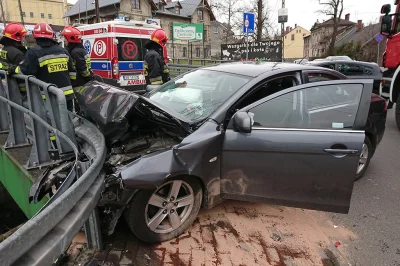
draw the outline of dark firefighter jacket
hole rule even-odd
[[[1,67],[3,70],[8,71],[11,65],[12,66],[17,66],[20,62],[24,60],[24,56],[27,51],[27,48],[21,45],[16,45],[4,44],[2,51],[0,53],[0,59]],[[25,81],[18,80],[18,84],[20,89],[20,91],[26,91],[25,85]]]
[[[91,69],[91,65],[90,56],[84,48],[82,44],[72,44],[67,47],[67,49],[70,54],[73,61],[73,65],[76,71],[76,80],[72,82],[72,86],[75,87],[83,86],[93,78],[93,74]]]
[[[156,50],[150,49],[145,56],[144,59],[145,76],[147,85],[160,85],[170,80],[169,70],[166,65],[163,59],[163,58]]]
[[[15,74],[33,75],[38,79],[55,85],[64,92],[65,95],[69,95],[74,93],[72,87],[71,80],[76,80],[76,75],[75,70],[73,67],[72,61],[70,56],[66,49],[58,45],[50,39],[37,39],[37,43],[38,45],[30,49],[25,55],[24,59],[15,70],[10,70],[10,74],[17,73]]]

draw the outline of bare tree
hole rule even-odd
[[[338,34],[338,30],[340,25],[340,21],[343,11],[343,1],[345,0],[319,0],[319,4],[323,7],[320,11],[321,13],[332,17],[333,23],[333,31],[329,41],[328,51],[328,55],[334,55],[335,51],[335,46],[336,38]]]
[[[232,29],[234,28],[234,24],[233,19],[235,14],[237,14],[239,10],[237,6],[238,2],[239,1],[233,0],[221,0],[219,1],[213,1],[211,4],[211,8],[216,11],[216,12],[222,16],[227,16],[225,22],[226,20],[227,31],[225,35],[222,37],[225,39],[225,43],[228,43],[229,40],[232,35]]]

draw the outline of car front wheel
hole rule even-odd
[[[363,144],[361,153],[359,159],[358,167],[357,170],[356,179],[354,180],[358,180],[362,178],[366,171],[368,167],[373,153],[373,149],[372,144],[369,138],[367,137],[366,137]]]
[[[141,240],[150,243],[157,243],[170,240],[182,234],[193,222],[196,218],[201,206],[202,198],[202,188],[198,180],[194,178],[185,177],[181,179],[171,180],[166,182],[154,191],[140,190],[134,197],[127,208],[125,213],[125,217],[128,225],[132,232]]]

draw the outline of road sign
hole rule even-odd
[[[204,26],[203,24],[195,24],[175,23],[174,21],[173,26],[173,40],[186,40],[186,41],[190,40],[195,41],[199,41],[203,40]]]
[[[243,26],[243,32],[246,33],[254,33],[254,27],[255,15],[251,13],[244,13],[244,18],[243,16],[244,21]]]
[[[383,35],[379,34],[375,37],[375,39],[378,43],[382,42],[384,38]]]
[[[284,23],[288,22],[288,9],[286,8],[282,8],[278,10],[278,23]]]

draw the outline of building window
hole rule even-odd
[[[285,39],[287,39],[287,36],[285,36]]]
[[[214,33],[217,34],[218,34],[218,27],[216,24],[214,27]]]
[[[204,36],[203,36],[204,41],[207,41],[207,30],[204,28]],[[205,26],[204,26],[205,27]]]
[[[204,52],[203,50],[204,54],[204,57],[207,57],[208,55],[208,48],[204,48]]]
[[[160,11],[164,11],[165,9],[164,10],[164,5],[161,1],[159,3],[159,7],[158,7]]]
[[[200,57],[200,49],[198,46],[196,49],[196,57]]]
[[[179,6],[176,6],[175,8],[175,12],[176,14],[180,14],[180,10]]]
[[[301,33],[301,29],[300,28],[299,33]]]
[[[187,47],[183,47],[183,57],[187,57]]]
[[[25,17],[26,17],[26,13],[24,12],[22,12],[22,16]]]
[[[132,0],[132,8],[135,9],[140,9],[140,0]]]
[[[294,41],[295,39],[295,35],[293,33],[291,36],[291,40]]]
[[[34,17],[34,13],[32,12],[30,12],[30,18],[33,18]]]
[[[52,19],[52,14],[48,14],[48,18],[51,19]]]
[[[199,18],[202,22],[203,19],[204,21],[203,12],[202,10],[198,10],[198,14]]]
[[[45,18],[44,13],[41,13],[41,18]]]

